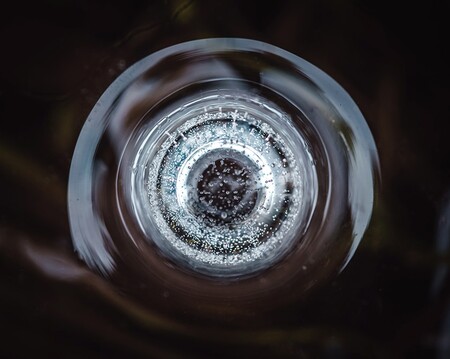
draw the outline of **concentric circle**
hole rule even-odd
[[[218,89],[202,93],[200,98],[194,98],[152,125],[145,135],[130,143],[134,170],[130,172],[128,163],[122,163],[124,170],[120,172],[123,183],[130,183],[131,191],[124,191],[145,236],[153,241],[165,255],[173,259],[176,263],[208,275],[233,276],[242,276],[270,266],[287,251],[298,233],[303,231],[309,220],[317,190],[316,171],[304,139],[288,115],[273,103],[256,95],[249,99],[245,92],[238,89],[222,89],[218,82]]]
[[[106,91],[93,109],[82,130],[73,157],[69,183],[69,215],[74,245],[81,258],[104,275],[125,294],[145,306],[168,314],[224,318],[229,314],[246,316],[249,308],[256,310],[262,297],[272,307],[282,302],[291,301],[344,268],[354,253],[369,223],[373,206],[375,178],[378,170],[378,157],[373,139],[362,115],[347,93],[331,78],[303,59],[268,44],[245,39],[209,39],[180,44],[152,54],[125,71]]]

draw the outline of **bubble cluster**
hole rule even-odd
[[[267,100],[255,95],[251,99],[239,90],[215,90],[200,99],[194,99],[174,110],[156,123],[157,132],[148,131],[148,137],[142,137],[134,165],[138,170],[134,171],[132,201],[136,202],[136,216],[140,218],[142,230],[148,234],[165,255],[207,274],[234,275],[241,274],[243,265],[247,267],[246,273],[269,266],[286,251],[299,228],[299,223],[304,223],[316,189],[314,164],[308,159],[309,155],[300,131],[292,131],[293,124],[288,115]],[[309,191],[305,193],[305,184]]]

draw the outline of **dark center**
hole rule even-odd
[[[197,194],[198,202],[196,203],[197,211],[214,225],[220,224],[240,222],[254,209],[257,193],[254,189],[253,178],[252,173],[248,170],[239,162],[230,158],[225,158],[214,161],[206,168],[199,177],[197,184]]]

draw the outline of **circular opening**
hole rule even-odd
[[[210,222],[212,226],[221,225],[237,225],[242,223],[251,214],[260,195],[259,194],[261,187],[253,174],[259,169],[251,163],[246,166],[236,158],[239,158],[239,152],[234,153],[235,157],[230,151],[225,151],[223,158],[218,153],[219,159],[211,160],[200,159],[197,165],[203,167],[204,161],[208,161],[207,166],[199,175],[195,174],[195,169],[191,170],[194,174],[190,174],[187,182],[186,187],[191,188],[196,188],[196,191],[189,192],[190,196],[188,198],[190,203],[187,203],[194,215],[206,219],[206,223]]]

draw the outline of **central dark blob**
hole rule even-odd
[[[252,211],[255,205],[258,195],[254,174],[246,168],[242,163],[231,158],[217,159],[207,167],[198,178],[197,187],[197,195],[198,201],[194,205],[196,212],[206,219],[211,225],[216,225],[242,222]]]

